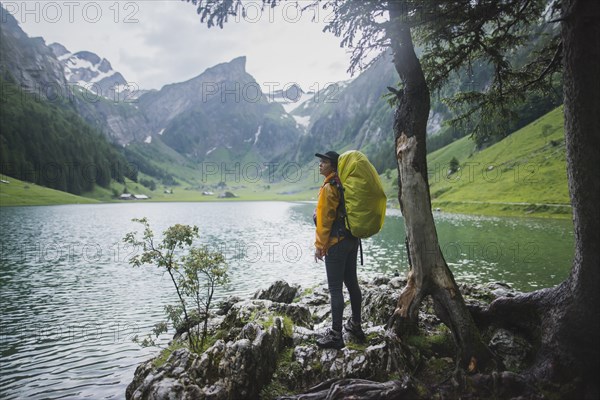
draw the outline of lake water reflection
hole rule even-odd
[[[217,294],[220,299],[232,294],[245,297],[279,279],[309,287],[325,280],[324,266],[313,261],[312,215],[315,204],[274,202],[217,203],[137,203],[69,206],[0,208],[0,295],[2,311],[0,317],[0,397],[8,399],[25,398],[122,398],[137,364],[156,353],[156,349],[143,349],[131,341],[132,336],[147,334],[155,323],[163,319],[163,305],[175,302],[169,278],[152,267],[131,268],[127,260],[138,250],[125,247],[121,240],[126,233],[140,227],[130,220],[146,216],[157,234],[175,222],[200,226],[200,243],[223,251],[230,266],[231,285]],[[436,213],[436,224],[444,255],[459,282],[480,282],[503,281],[522,291],[555,285],[567,276],[573,252],[572,224],[568,221],[471,217]],[[405,274],[407,266],[403,221],[398,211],[390,210],[382,233],[364,242],[365,265],[360,268],[360,276],[367,279],[377,275]],[[164,344],[170,337],[165,335],[161,339]]]

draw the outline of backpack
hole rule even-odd
[[[342,211],[345,215],[345,225],[352,235],[358,238],[367,238],[379,232],[383,225],[385,216],[387,199],[377,172],[364,154],[356,150],[350,150],[340,155],[338,161],[338,174],[341,185],[341,197]]]

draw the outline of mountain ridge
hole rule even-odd
[[[159,90],[145,91],[136,96],[125,88],[126,80],[118,71],[114,71],[109,61],[88,50],[73,53],[62,44],[54,43],[46,47],[45,52],[53,54],[52,60],[56,73],[60,64],[64,71],[61,85],[74,91],[73,107],[91,124],[105,133],[109,140],[122,146],[140,142],[151,147],[153,141],[159,140],[196,162],[212,160],[220,153],[225,159],[256,159],[262,162],[274,162],[283,160],[304,162],[310,154],[327,146],[339,146],[342,140],[326,141],[325,131],[339,131],[333,136],[338,139],[354,135],[355,131],[346,127],[348,118],[366,103],[356,105],[351,99],[335,108],[330,116],[327,101],[338,102],[337,94],[330,91],[346,89],[350,83],[335,84],[318,93],[308,94],[296,85],[264,94],[261,87],[246,70],[246,56],[241,56],[208,68],[191,79],[166,85]],[[324,101],[316,106],[323,109],[317,114],[317,130],[313,118],[291,111],[319,97]],[[377,139],[377,135],[364,135],[362,140],[351,142],[360,148]],[[10,28],[16,32],[23,44],[31,41],[15,22]],[[380,94],[371,92],[367,96],[369,106]],[[327,124],[333,120],[335,124]]]
[[[114,98],[122,92],[121,87],[127,87],[128,83],[120,72],[113,70],[111,63],[106,58],[102,58],[95,53],[85,50],[72,53],[59,43],[53,43],[48,46],[53,52],[58,60],[63,64],[64,68],[65,77],[68,83],[81,86],[94,93],[106,98]]]

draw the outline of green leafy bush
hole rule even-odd
[[[135,267],[149,264],[165,270],[170,277],[179,300],[178,305],[170,305],[165,307],[167,317],[179,334],[186,332],[190,349],[199,352],[204,349],[208,334],[207,326],[216,287],[227,284],[228,280],[227,266],[223,254],[200,247],[192,247],[193,240],[199,236],[198,227],[178,224],[171,226],[164,231],[162,241],[156,243],[154,235],[146,218],[132,220],[142,224],[144,228],[142,239],[137,239],[137,232],[130,232],[124,237],[123,242],[143,250],[130,260],[130,264]],[[157,337],[162,333],[167,332],[167,323],[158,323],[152,333]],[[150,334],[141,344],[145,346],[156,345]]]

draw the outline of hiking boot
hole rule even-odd
[[[342,337],[342,333],[332,329],[328,329],[325,335],[317,339],[317,345],[322,348],[342,349],[345,345]]]
[[[360,325],[355,323],[351,317],[345,324],[344,327],[346,331],[350,333],[357,338],[360,342],[364,342],[366,340],[366,336]]]

